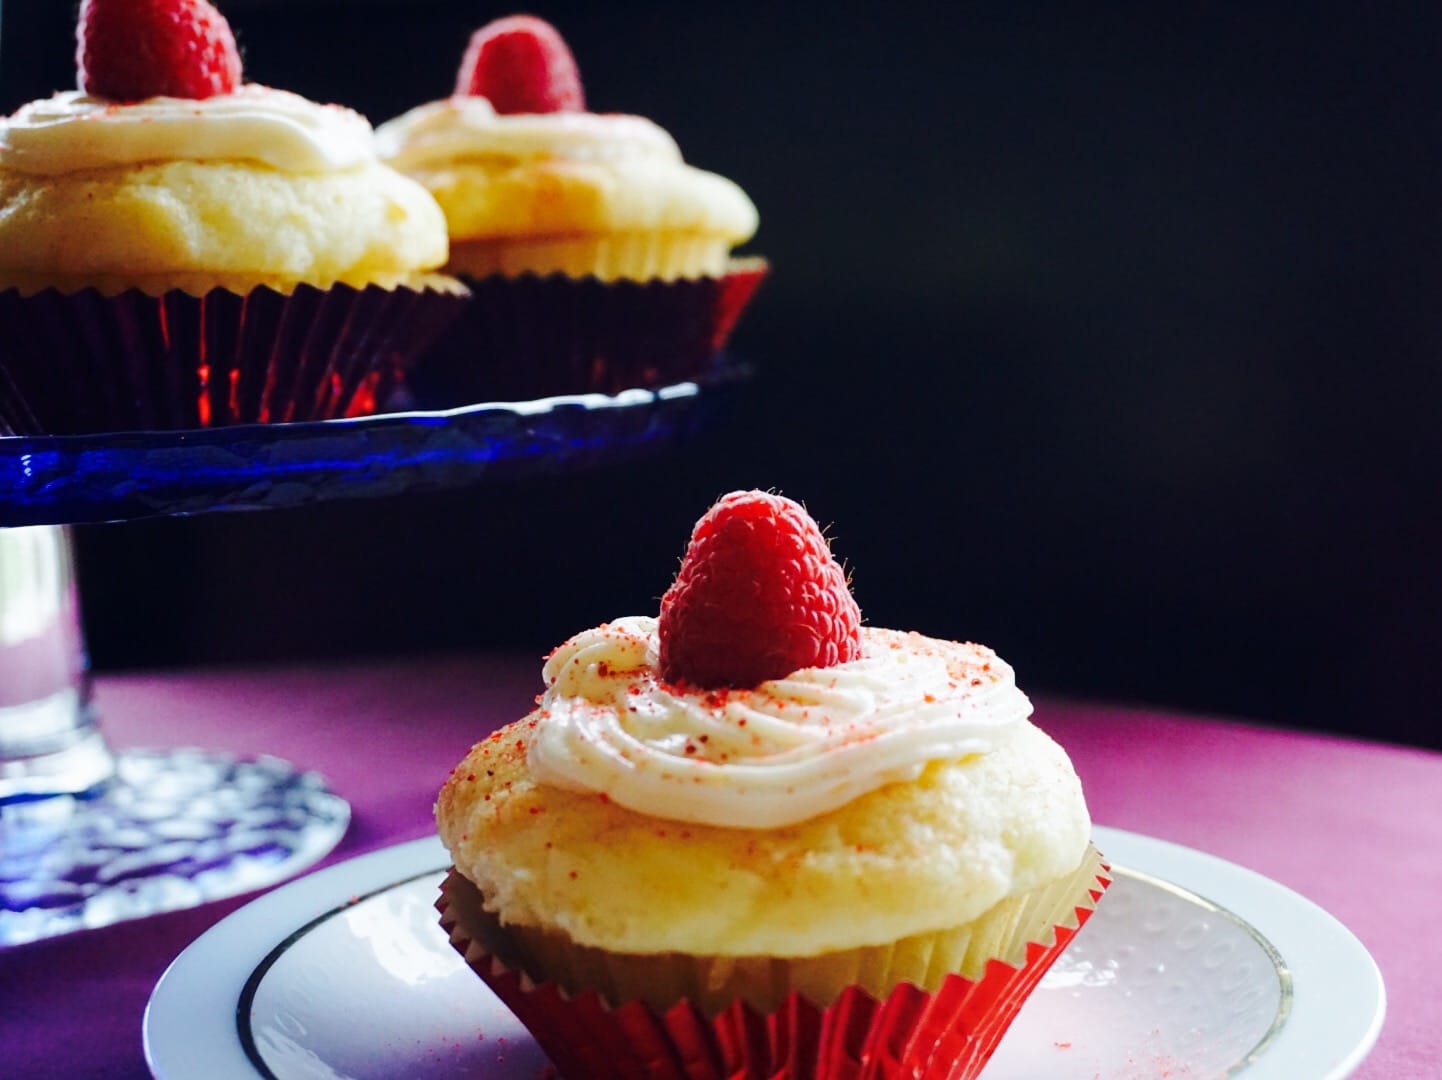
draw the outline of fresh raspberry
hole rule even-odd
[[[816,523],[801,505],[781,496],[753,490],[724,495],[696,524],[677,577],[661,601],[658,631],[660,674],[665,681],[707,688],[747,688],[805,667],[827,667],[860,657],[860,613],[844,574]]]
[[[156,96],[201,99],[232,92],[242,83],[242,62],[228,21],[207,0],[84,0],[79,10],[76,56],[80,88],[88,94],[126,103]]]
[[[585,110],[584,93],[575,59],[560,33],[548,23],[531,15],[513,15],[491,22],[473,33],[460,68],[455,91],[457,95],[486,97],[498,114],[544,113]]]

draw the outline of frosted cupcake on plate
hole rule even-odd
[[[800,505],[759,491],[725,496],[698,522],[679,573],[655,616],[621,618],[572,637],[545,661],[544,692],[532,713],[476,744],[445,782],[437,804],[438,831],[455,861],[438,906],[456,949],[529,1028],[566,1077],[975,1077],[1027,996],[1089,914],[1108,884],[1079,782],[1065,753],[1035,725],[1010,668],[986,647],[867,627],[821,533]]]
[[[737,183],[686,163],[672,136],[641,116],[590,112],[572,52],[555,28],[533,16],[510,16],[476,30],[465,52],[452,96],[417,107],[377,129],[382,157],[429,188],[445,211],[451,240],[449,271],[465,279],[476,294],[468,315],[416,375],[422,392],[429,378],[443,394],[477,397],[616,390],[690,378],[705,372],[764,273],[763,261],[732,259],[732,250],[752,238],[759,223],[756,208]]]
[[[369,123],[355,112],[243,81],[240,59],[227,21],[205,0],[86,0],[78,13],[78,89],[30,103],[0,122],[0,417],[15,431],[57,434],[332,418],[372,411],[408,362],[453,317],[465,291],[456,281],[437,273],[449,256],[444,216],[426,189],[379,162]]]

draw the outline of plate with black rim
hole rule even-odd
[[[1097,827],[1095,839],[1113,867],[1114,883],[1093,917],[1028,1001],[983,1075],[985,1080],[1064,1080],[1068,1078],[1243,1077],[1247,1080],[1340,1080],[1356,1068],[1376,1040],[1386,1006],[1379,970],[1361,943],[1323,909],[1266,877],[1201,852],[1133,833]],[[152,993],[143,1021],[146,1061],[161,1080],[479,1076],[494,1080],[534,1080],[549,1073],[546,1059],[525,1031],[452,950],[432,908],[449,860],[438,840],[425,839],[378,851],[309,875],[261,897],[213,927],[172,962]]]

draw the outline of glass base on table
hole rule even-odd
[[[195,749],[129,750],[114,754],[114,776],[82,795],[18,799],[0,803],[0,948],[183,908],[273,885],[314,864],[334,848],[349,823],[349,804],[326,788],[320,777],[272,757],[246,759]]]

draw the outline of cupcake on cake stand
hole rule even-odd
[[[335,845],[347,825],[349,808],[314,775],[273,759],[242,760],[197,750],[115,753],[106,745],[91,706],[65,522],[126,517],[145,504],[157,476],[181,469],[187,431],[217,425],[330,419],[373,409],[375,396],[396,382],[407,347],[423,348],[465,295],[461,285],[433,273],[447,257],[444,218],[426,190],[379,162],[363,116],[245,81],[229,24],[204,0],[171,5],[85,0],[77,24],[77,90],[30,103],[0,121],[0,430],[22,438],[8,440],[0,572],[0,946],[184,906],[269,884],[315,861]],[[139,439],[142,459],[121,457],[121,474],[100,485],[70,458],[71,434],[108,461]],[[211,457],[185,459],[185,472],[210,477],[226,456],[211,445]],[[147,437],[96,433],[165,430],[169,448],[160,452]],[[135,500],[122,508],[95,502],[101,489]]]
[[[3,280],[35,269],[7,267],[0,250],[0,444],[0,746],[0,947],[197,904],[276,883],[321,859],[341,839],[350,818],[346,801],[303,767],[263,756],[241,758],[202,749],[114,750],[106,742],[92,701],[67,527],[220,510],[282,508],[355,497],[380,497],[566,472],[648,455],[693,430],[746,372],[723,359],[719,347],[765,268],[749,266],[722,309],[713,303],[685,332],[712,346],[702,364],[690,352],[682,378],[663,361],[676,344],[627,317],[658,361],[629,389],[477,404],[478,396],[418,397],[400,380],[404,366],[429,344],[467,296],[430,280],[213,282],[120,288]],[[234,47],[223,19],[207,3],[188,0],[184,12],[205,15],[188,45],[165,55],[227,58]],[[88,0],[81,8],[81,54],[104,68],[105,20],[134,11],[134,5]],[[88,373],[113,383],[77,379],[68,407],[44,362],[93,364],[98,355],[109,360]],[[165,88],[226,110],[239,78],[239,60],[217,86]],[[642,283],[658,322],[674,296],[694,296],[697,289]],[[418,186],[417,217],[424,228],[445,229],[439,209]],[[98,400],[116,409],[76,426],[71,420]],[[125,123],[130,106],[112,101],[101,109],[109,123]],[[15,165],[12,141],[0,137],[0,177]],[[57,185],[30,177],[15,182],[48,191]],[[347,338],[340,329],[368,323],[368,332]],[[587,370],[606,371],[606,355],[596,354]],[[635,349],[633,337],[621,333],[614,347]],[[125,41],[146,28],[126,27]]]

